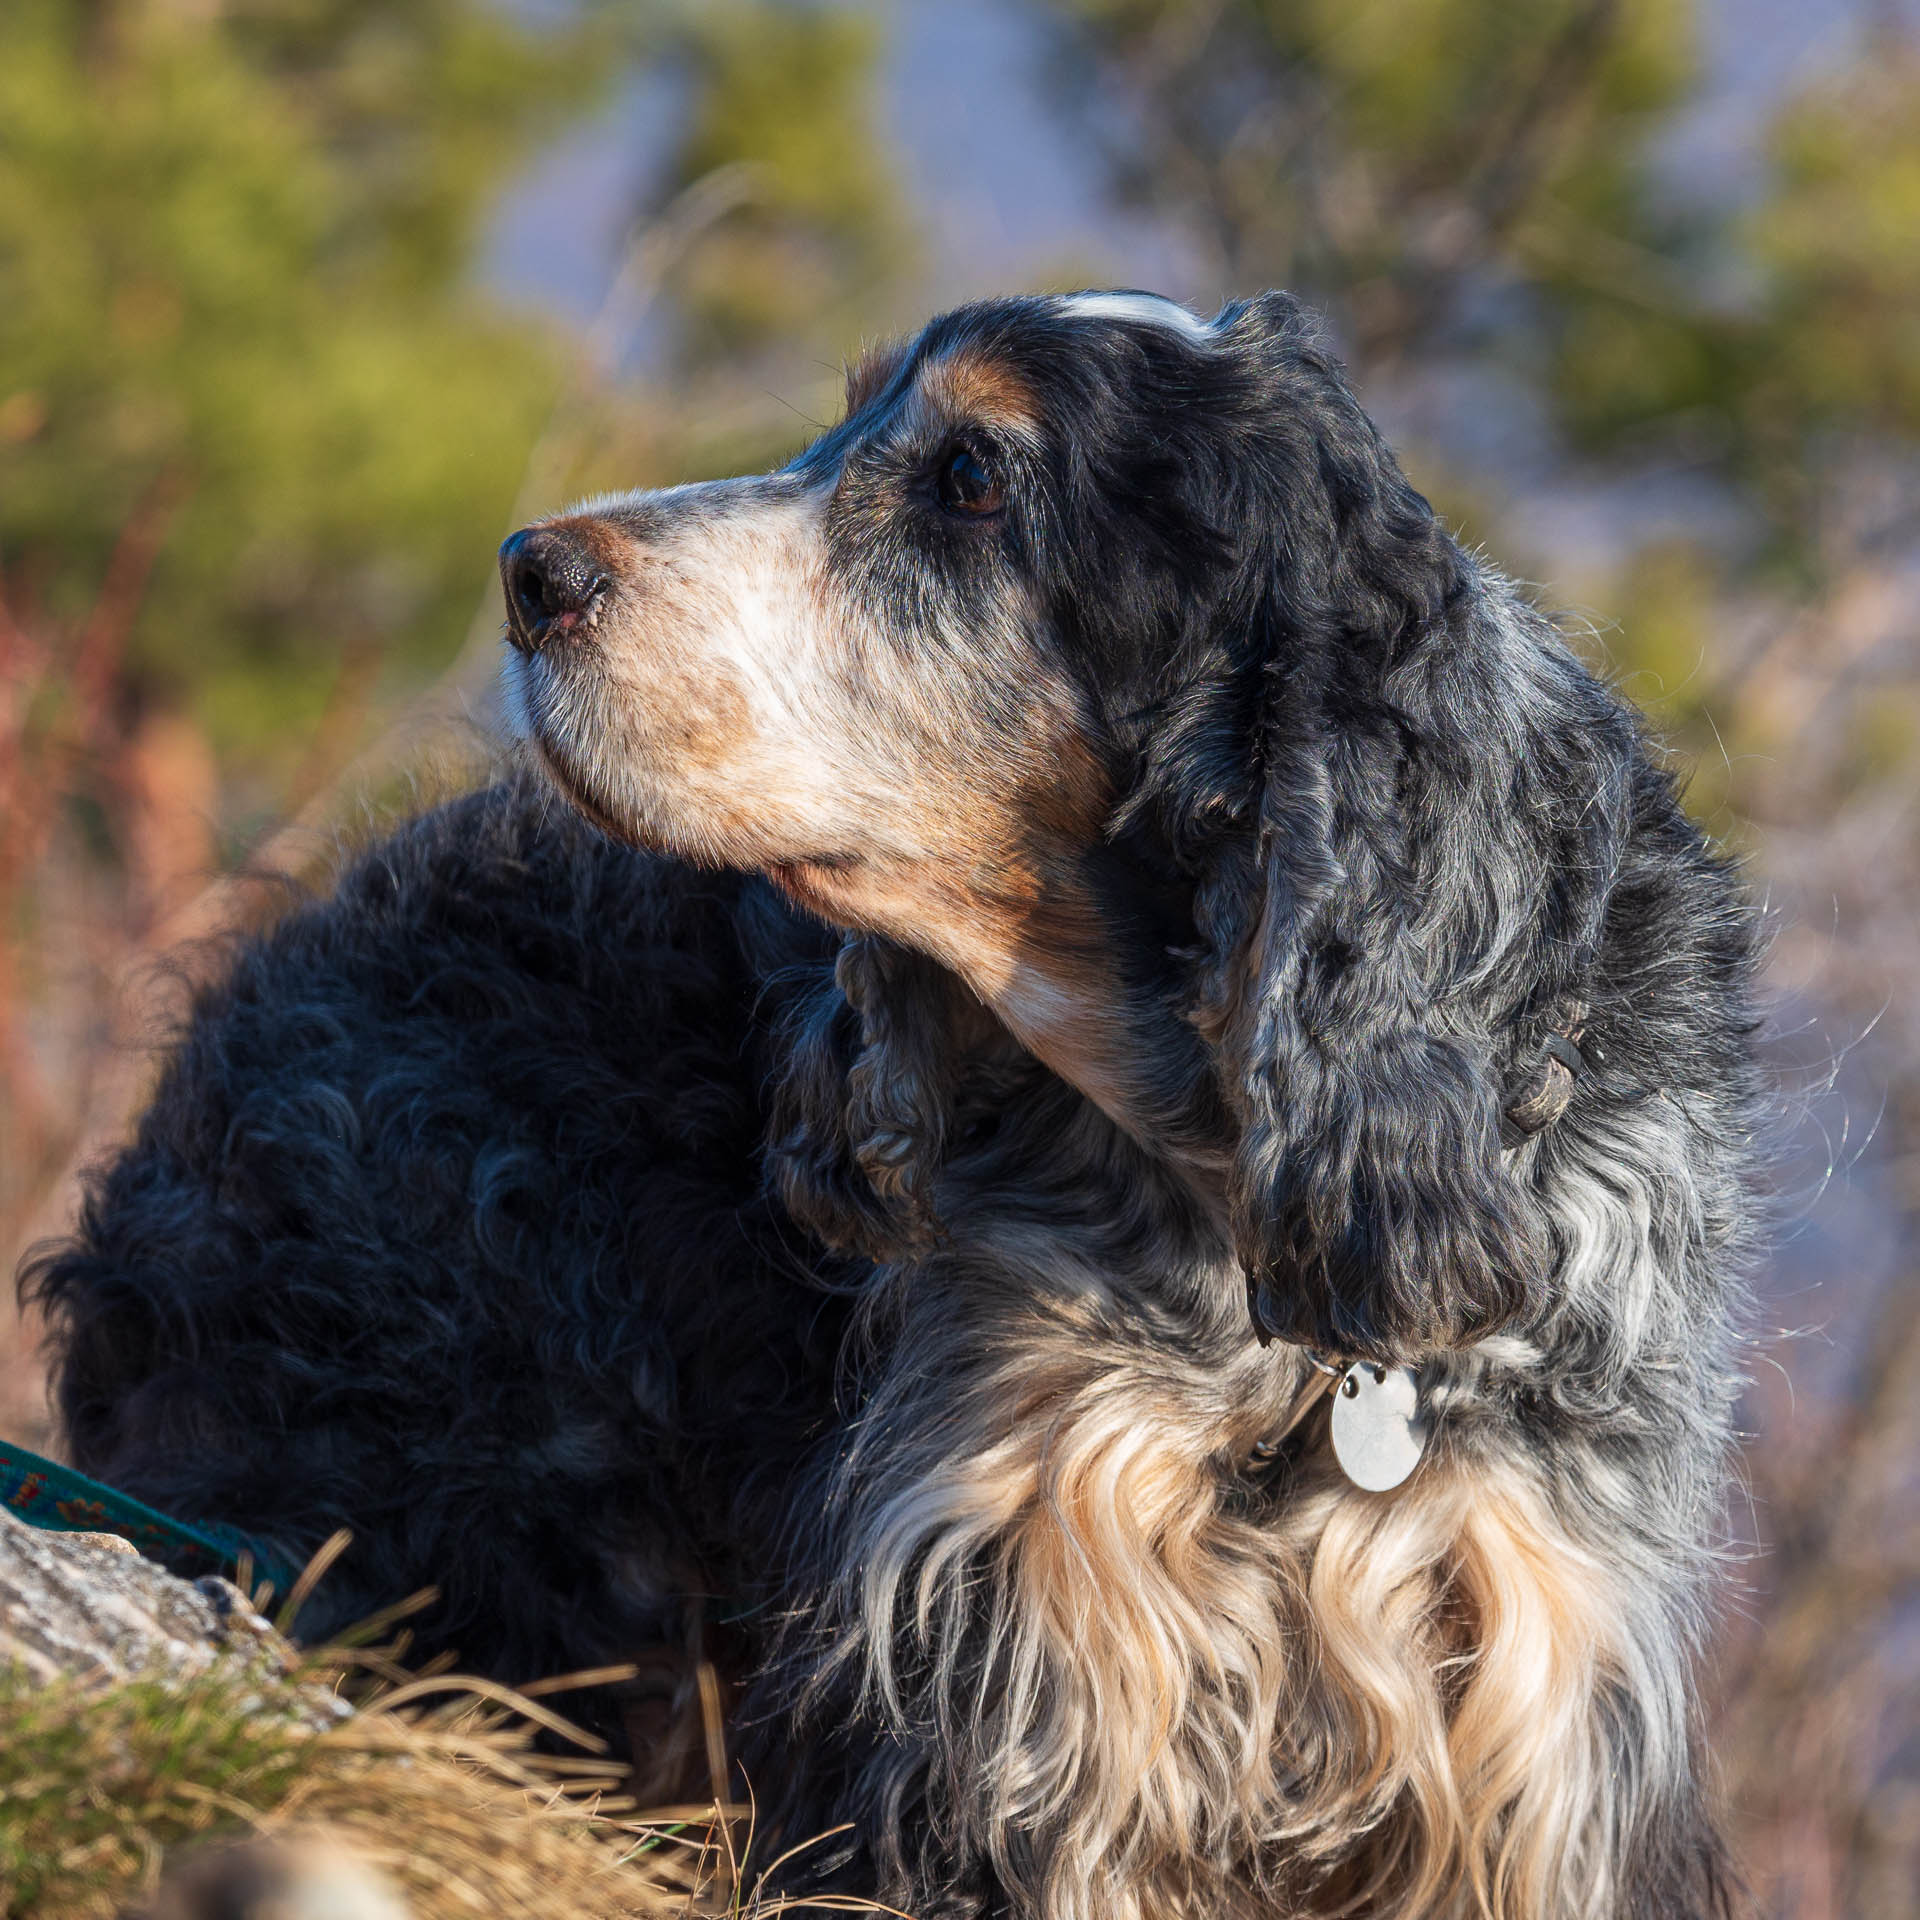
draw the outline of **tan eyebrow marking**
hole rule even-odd
[[[951,412],[966,415],[1020,436],[1031,436],[1038,428],[1041,413],[1036,396],[1024,377],[1005,362],[983,351],[964,347],[924,368],[919,382],[926,395]]]

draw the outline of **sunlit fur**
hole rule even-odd
[[[1226,1276],[1190,1259],[1176,1200],[1116,1146],[1041,1104],[1023,1145],[1052,1218],[995,1219],[988,1194],[939,1190],[949,1244],[875,1278],[877,1379],[830,1486],[839,1528],[810,1554],[826,1590],[786,1671],[807,1741],[832,1740],[849,1722],[893,1728],[895,1741],[855,1740],[845,1786],[809,1800],[864,1811],[894,1888],[926,1889],[971,1857],[1035,1911],[1076,1916],[1216,1910],[1525,1916],[1712,1912],[1722,1898],[1717,1855],[1698,1800],[1688,1678],[1703,1563],[1718,1519],[1726,1328],[1661,1304],[1636,1330],[1588,1325],[1594,1264],[1545,1323],[1431,1362],[1442,1420],[1436,1452],[1398,1493],[1357,1493],[1314,1438],[1269,1488],[1251,1493],[1235,1469],[1305,1380],[1303,1362],[1250,1350]],[[1616,1142],[1592,1199],[1570,1133],[1556,1177],[1586,1210],[1581,1250],[1631,1288],[1659,1239],[1705,1228],[1658,1125],[1639,1164]],[[1595,1342],[1575,1372],[1553,1356]]]
[[[776,475],[592,502],[549,523],[605,581],[564,642],[518,633],[508,704],[556,787],[617,840],[760,875],[715,898],[509,792],[414,827],[204,1011],[140,1145],[107,1180],[79,1244],[37,1270],[67,1338],[63,1394],[81,1459],[207,1518],[271,1522],[237,1434],[210,1413],[263,1340],[277,1344],[277,1425],[335,1468],[328,1495],[277,1529],[292,1547],[340,1516],[365,1534],[358,1599],[433,1577],[449,1587],[467,1658],[517,1680],[529,1655],[586,1666],[679,1621],[689,1590],[726,1597],[736,1746],[773,1846],[788,1890],[875,1894],[918,1916],[1355,1915],[1391,1920],[1605,1920],[1722,1912],[1730,1883],[1707,1802],[1691,1678],[1720,1525],[1760,1088],[1750,1054],[1753,915],[1623,707],[1508,581],[1454,543],[1381,445],[1309,315],[1275,295],[1211,319],[1126,293],[982,303],[854,371],[847,420]],[[324,1185],[248,1214],[247,1257],[433,1326],[445,1366],[396,1369],[353,1401],[316,1351],[310,1295],[151,1277],[156,1221],[223,1261],[186,1197],[257,1190],[254,1135],[194,1133],[195,1102],[232,1104],[271,1074],[228,1035],[304,1031],[323,980],[328,1020],[356,1046],[304,1075],[313,1135],[382,1112],[384,1164],[327,1140]],[[501,1287],[496,1233],[411,1263],[409,1199],[386,1170],[407,1152],[487,1195],[514,1169],[517,1312],[573,1330],[523,1358],[555,1418],[578,1396],[602,1415],[491,1468],[449,1471],[433,1397],[505,1395],[461,1328]],[[1393,1493],[1357,1491],[1310,1416],[1269,1463],[1254,1456],[1308,1383],[1306,1347],[1417,1365],[1433,1430],[1425,1462]],[[748,1206],[739,1164],[679,1154],[656,1205],[583,1061],[602,1025],[650,1116],[695,1083],[765,1142]],[[625,1485],[617,1543],[564,1566],[460,1544],[528,1495],[524,1472],[570,1501]],[[1558,1124],[1503,1152],[1502,1090],[1576,1016],[1592,1062]],[[511,1034],[554,1068],[515,1076],[516,1132],[407,1138],[425,1075],[470,1111]],[[592,1315],[661,1347],[631,1425],[613,1421]],[[499,1038],[465,1048],[398,989],[454,967]],[[1006,505],[970,519],[942,506],[938,476],[958,445],[993,465]],[[660,1018],[623,1010],[620,966],[726,984]],[[583,1295],[570,1195],[625,1227]],[[399,1049],[416,1104],[391,1111],[382,1056]],[[620,933],[624,898],[651,901],[641,934]],[[691,1055],[675,1018],[721,1023]]]

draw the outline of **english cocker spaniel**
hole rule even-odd
[[[1206,1915],[1705,1916],[1730,1886],[1704,1789],[1690,1669],[1723,1518],[1740,1274],[1755,1213],[1754,912],[1624,707],[1509,581],[1453,540],[1397,468],[1304,309],[1273,294],[1201,319],[1157,297],[1106,293],[971,305],[854,371],[844,421],[774,474],[591,501],[506,543],[507,700],[539,773],[415,821],[252,949],[201,1004],[133,1147],[96,1182],[80,1235],[27,1273],[60,1332],[60,1402],[77,1463],[180,1515],[228,1524],[296,1559],[341,1523],[357,1537],[306,1623],[315,1634],[429,1581],[445,1594],[422,1636],[508,1681],[640,1656],[678,1686],[698,1644],[731,1680],[733,1744],[779,1846],[852,1823],[782,1869],[787,1890],[873,1893],[925,1920]],[[644,1678],[616,1704],[644,1730]]]

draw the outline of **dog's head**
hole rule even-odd
[[[1477,1337],[1524,1307],[1540,1260],[1531,1208],[1500,1162],[1499,1083],[1514,1043],[1592,954],[1634,751],[1631,726],[1501,586],[1461,552],[1393,462],[1305,311],[1281,295],[1231,306],[1210,324],[1145,294],[996,300],[958,311],[855,370],[844,422],[775,474],[601,500],[516,535],[504,547],[511,705],[560,788],[608,831],[697,860],[765,871],[797,901],[849,930],[837,1019],[843,1126],[869,1202],[821,1211],[848,1232],[925,1193],[959,1059],[983,1028],[1005,1033],[1219,1198],[1270,1327],[1346,1353],[1396,1354]]]

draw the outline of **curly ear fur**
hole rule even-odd
[[[833,1246],[887,1260],[922,1249],[940,1234],[932,1188],[945,1148],[954,1096],[958,983],[932,961],[877,936],[856,936],[843,945],[830,976],[789,1016],[785,1071],[776,1090],[768,1154],[770,1167],[789,1210]]]
[[[1215,839],[1198,894],[1199,929],[1211,948],[1196,1018],[1217,1045],[1224,1090],[1242,1124],[1229,1193],[1258,1326],[1341,1353],[1376,1357],[1477,1340],[1527,1308],[1544,1262],[1533,1205],[1501,1164],[1497,1121],[1508,1024],[1553,992],[1591,950],[1620,809],[1609,797],[1631,756],[1614,703],[1582,697],[1578,677],[1528,626],[1546,623],[1490,586],[1402,475],[1317,336],[1292,302],[1264,300],[1236,322],[1268,389],[1270,436],[1260,447],[1266,507],[1237,591],[1247,636],[1237,696],[1261,790],[1234,796],[1237,825]],[[1520,737],[1518,716],[1546,709],[1567,724]]]
[[[1500,1168],[1496,1099],[1486,1038],[1447,1030],[1447,1015],[1418,966],[1418,920],[1378,867],[1364,891],[1351,877],[1375,863],[1359,848],[1339,863],[1350,878],[1334,901],[1303,892],[1287,828],[1263,816],[1255,854],[1263,898],[1244,960],[1252,989],[1222,1038],[1242,1130],[1231,1182],[1235,1234],[1259,1328],[1338,1354],[1377,1357],[1478,1340],[1524,1308],[1542,1259],[1524,1196]]]

